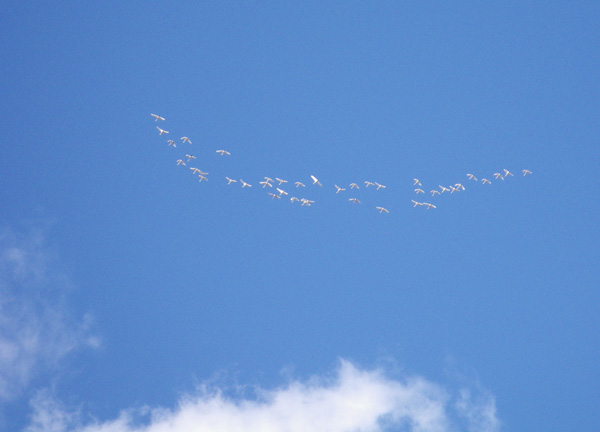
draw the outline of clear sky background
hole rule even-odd
[[[5,2],[0,18],[2,143],[0,162],[0,431],[310,431],[596,431],[600,422],[600,303],[598,170],[600,157],[600,3],[592,1],[522,2],[197,2],[193,1],[63,2]],[[286,179],[284,199],[272,199],[259,183],[265,176]],[[466,190],[431,196],[430,190],[462,182]],[[199,183],[190,166],[208,172],[208,182]],[[309,207],[290,202],[291,195],[316,201]],[[187,153],[197,157],[184,167],[175,163]],[[411,199],[433,203],[438,208],[413,207]],[[514,174],[500,181],[492,175],[505,169]],[[365,181],[380,182],[386,189],[365,188]],[[425,194],[415,194],[414,177],[421,181]],[[324,186],[311,185],[314,174]],[[225,175],[239,181],[228,186]],[[152,112],[166,119],[155,123]],[[156,125],[170,132],[159,136]],[[253,185],[242,189],[240,178]]]

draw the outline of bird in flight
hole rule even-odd
[[[477,178],[472,174],[466,174],[469,179],[469,180],[473,180],[477,181]]]
[[[279,188],[276,188],[276,189],[279,193],[280,197],[282,195],[287,195],[289,194],[285,191]]]
[[[281,199],[282,198],[278,195],[270,192],[267,194],[269,195],[273,198]]]
[[[523,169],[522,171],[524,176],[528,174],[532,174],[532,172],[526,169]]]
[[[373,183],[377,186],[377,190],[381,189],[379,188],[384,188],[385,190],[386,186],[384,185],[382,185],[376,182]]]
[[[282,183],[286,183],[289,181],[281,179],[276,177],[275,181],[276,180],[279,184],[280,185],[284,184]]]
[[[337,190],[336,189],[336,194],[340,192],[340,191],[344,191],[347,190],[336,185],[334,185]]]
[[[320,185],[318,186],[322,186],[322,185],[317,178],[313,175],[311,175],[311,179],[313,180],[313,185],[316,184]]]
[[[208,180],[204,175],[200,174],[199,177],[199,182],[202,182],[204,179],[204,181],[208,181]]]
[[[369,181],[365,181],[364,184],[365,182],[365,187],[367,188],[372,185],[376,185],[374,183]]]
[[[482,179],[482,184],[491,184],[491,181],[487,180],[489,179],[483,178]]]
[[[245,182],[241,179],[240,180],[242,187],[242,188],[247,187],[251,187],[253,186]]]
[[[172,147],[176,148],[176,144],[173,140],[169,140],[167,141],[169,146],[174,146]]]
[[[224,150],[217,150],[216,153],[220,153],[221,156],[226,155],[230,155],[230,153],[228,151]]]
[[[155,118],[155,122],[159,120],[165,121],[164,120],[166,119],[158,115],[154,114],[150,114],[151,116]]]
[[[353,202],[355,204],[361,204],[361,202],[356,198],[350,198],[349,201]]]
[[[421,189],[415,189],[413,190],[417,193],[416,194],[422,193],[426,193]]]
[[[179,138],[185,143],[186,142],[187,142],[191,144],[192,144],[191,140],[187,137],[184,136],[184,137]]]
[[[507,170],[505,169],[503,169],[504,173],[505,173],[505,177],[509,176],[513,176],[513,174]]]
[[[186,165],[184,161],[181,159],[179,159],[175,162],[177,162],[177,165],[184,165],[184,166]]]
[[[192,155],[186,154],[185,156],[188,160],[189,162],[192,159],[196,159],[196,157]]]
[[[201,174],[201,170],[197,168],[193,167],[190,167],[190,169],[193,173],[194,174]]]
[[[170,133],[169,132],[165,130],[160,128],[161,127],[156,126],[157,130],[159,131],[159,135],[166,134]]]
[[[301,201],[296,197],[291,197],[290,200],[292,204],[294,201],[299,201],[297,202]]]
[[[227,185],[229,185],[233,182],[237,182],[237,180],[231,179],[227,177],[225,177],[228,182]]]
[[[413,179],[414,183],[413,185],[417,185],[422,186],[421,182],[417,179],[415,178]]]
[[[311,206],[312,203],[314,203],[314,201],[303,198],[300,201],[302,202],[301,206]]]
[[[450,192],[450,190],[440,185],[439,186],[441,190],[441,193],[446,192]]]
[[[273,185],[268,181],[270,180],[265,180],[258,183],[263,185],[263,188],[267,187],[265,186],[273,187]]]
[[[388,213],[390,212],[386,209],[382,207],[376,207],[376,209],[377,209],[381,212],[379,213],[386,212],[384,213]]]
[[[458,191],[458,189],[450,185],[449,187],[451,190],[451,194]]]
[[[355,189],[353,188],[359,189],[359,186],[355,183],[351,183],[350,186],[351,189]]]
[[[460,183],[459,183],[455,184],[455,186],[456,188],[464,191],[465,189],[465,187]]]
[[[427,206],[427,210],[431,209],[429,208],[435,208],[433,209],[438,208],[434,205],[429,203],[422,203],[422,205],[426,205]]]
[[[494,175],[496,179],[501,178],[499,179],[504,180],[504,177],[499,173],[494,173]]]
[[[413,207],[420,206],[424,204],[419,202],[418,202],[414,200],[410,200],[412,201],[414,205]]]
[[[438,194],[439,196],[440,192],[436,190],[431,190],[430,192],[432,195],[433,196],[436,194]]]
[[[295,186],[298,187],[305,187],[305,186],[302,182],[298,181],[296,183],[295,181]]]

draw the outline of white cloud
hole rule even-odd
[[[12,399],[20,395],[34,377],[42,371],[52,369],[69,353],[78,347],[84,345],[98,346],[98,339],[89,335],[88,329],[90,322],[90,316],[75,321],[65,309],[65,296],[71,288],[71,283],[64,273],[56,268],[57,264],[51,251],[45,247],[43,235],[39,232],[23,235],[4,228],[0,233],[0,402]]]
[[[337,432],[380,431],[445,432],[461,430],[492,432],[499,429],[492,398],[484,398],[480,407],[479,400],[462,391],[456,402],[450,393],[438,385],[419,377],[411,377],[400,380],[387,377],[382,370],[361,370],[350,362],[342,360],[335,374],[328,378],[316,377],[304,382],[295,380],[280,388],[270,390],[255,389],[256,397],[227,396],[222,389],[202,387],[197,394],[184,397],[174,409],[149,409],[124,411],[117,419],[103,422],[96,421],[83,425],[78,416],[66,412],[46,397],[39,397],[31,402],[34,410],[31,424],[26,432],[254,432],[304,432],[308,431]]]

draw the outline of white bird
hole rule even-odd
[[[365,187],[367,188],[372,185],[376,185],[375,184],[369,181],[365,181],[364,184],[365,182]]]
[[[184,137],[179,138],[185,143],[186,142],[187,142],[191,144],[192,144],[191,140],[187,137],[184,136]]]
[[[513,176],[513,174],[507,170],[505,169],[503,169],[504,173],[505,173],[505,177],[509,176]]]
[[[386,186],[384,185],[382,185],[376,182],[374,184],[377,186],[377,190],[381,189],[379,188],[384,188],[385,190]]]
[[[359,189],[359,186],[355,183],[351,183],[350,186],[351,189],[355,189],[353,188]]]
[[[412,185],[417,185],[422,186],[421,182],[418,179],[414,178],[413,181],[414,179],[414,184]]]
[[[272,181],[274,180],[269,177],[265,176],[264,179],[269,182],[274,182]]]
[[[294,201],[299,201],[297,202],[301,201],[296,197],[291,197],[290,200],[293,204]]]
[[[225,177],[228,182],[227,184],[229,185],[233,182],[237,182],[237,180],[231,179],[229,177]]]
[[[426,193],[421,189],[415,189],[413,190],[417,193],[416,194],[422,193]]]
[[[487,184],[485,183],[491,184],[491,181],[487,180],[489,179],[483,178],[482,179],[482,184]]]
[[[295,181],[295,186],[298,187],[305,187],[305,186],[302,182],[298,181],[296,183]]]
[[[458,189],[460,189],[464,191],[465,189],[465,188],[461,183],[457,183],[456,185],[455,183],[455,187]]]
[[[355,204],[361,204],[361,202],[356,198],[350,198],[349,201],[353,202]]]
[[[523,169],[522,171],[524,176],[528,174],[532,174],[532,172],[526,169]]]
[[[190,171],[191,170],[193,174],[199,174],[201,173],[201,169],[200,171],[199,169],[194,167],[190,167]]]
[[[251,187],[253,186],[245,182],[241,179],[240,180],[242,188],[247,187]]]
[[[494,173],[494,175],[496,179],[501,178],[499,179],[504,180],[504,177],[499,173]]]
[[[184,165],[184,166],[186,165],[184,161],[181,159],[179,159],[176,161],[178,166],[180,165]]]
[[[439,186],[441,190],[441,193],[446,192],[450,192],[450,190],[440,185]]]
[[[208,180],[205,176],[200,174],[199,177],[199,182],[202,182],[204,179],[204,181],[208,181]]]
[[[414,207],[423,205],[423,203],[418,202],[414,200],[411,200],[414,204],[413,208]]]
[[[286,183],[289,181],[281,179],[276,177],[275,181],[276,180],[279,184],[280,185],[284,184],[282,183]]]
[[[320,185],[318,186],[322,186],[322,185],[317,178],[313,175],[310,176],[313,181],[313,185],[316,184]]]
[[[224,150],[217,150],[216,153],[220,153],[221,156],[226,155],[230,155],[230,153],[228,151]]]
[[[282,198],[278,195],[273,193],[268,193],[268,195],[269,195],[273,198],[281,199]]]
[[[376,209],[380,210],[380,213],[385,212],[385,213],[389,213],[390,212],[386,209],[382,207],[376,207]]]
[[[449,187],[451,190],[451,194],[458,191],[458,189],[450,185]]]
[[[157,130],[158,128],[159,134],[159,135],[166,134],[170,133],[169,132],[160,128],[161,127],[156,126]]]
[[[265,188],[266,186],[273,187],[273,185],[267,180],[265,180],[258,183],[264,185],[261,187]]]
[[[173,140],[169,140],[167,141],[169,146],[174,146],[172,147],[176,148],[176,144]]]
[[[435,208],[433,209],[438,208],[434,205],[429,203],[422,203],[422,205],[426,205],[427,206],[427,210],[431,209],[429,208]]]
[[[473,180],[477,181],[477,178],[472,174],[466,174],[469,179],[469,180]]]
[[[192,155],[186,154],[185,156],[188,160],[189,162],[192,159],[196,159],[196,157]]]
[[[440,194],[440,192],[436,190],[431,190],[430,192],[432,195],[433,196],[436,194]]]
[[[314,203],[314,201],[303,198],[300,201],[302,202],[301,206],[311,206],[312,203]]]
[[[344,191],[347,190],[336,185],[334,185],[337,190],[336,189],[336,194],[340,192],[340,191]]]
[[[155,118],[155,122],[159,120],[165,121],[164,120],[166,119],[158,115],[154,114],[150,114],[151,116]]]
[[[285,191],[279,188],[276,188],[276,189],[279,193],[280,197],[282,195],[287,195],[289,194]]]

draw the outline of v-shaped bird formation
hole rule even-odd
[[[275,180],[267,176],[263,176],[257,183],[262,189],[269,188],[265,195],[278,200],[291,194],[281,187],[289,181],[276,177]],[[176,165],[188,168],[192,174],[198,176],[200,183],[208,181],[208,173],[196,167],[187,167],[184,157],[190,163],[198,158],[191,154],[192,142],[190,138],[184,135],[180,139],[187,152],[183,157],[175,160]],[[343,193],[350,193],[349,191],[360,189],[359,183],[364,184],[363,188],[375,191],[385,191],[387,186],[377,182],[367,180],[362,182],[354,182],[345,187],[334,183],[332,191],[336,194]],[[430,190],[431,200],[444,194],[450,195],[467,190],[463,183],[458,182],[450,185],[439,185]],[[482,177],[480,181],[473,173],[466,173],[467,183],[480,186],[491,185],[493,181]],[[252,184],[240,179],[223,176],[223,185],[230,186],[238,182],[241,188],[252,188]],[[491,175],[495,180],[503,182],[509,177],[514,177],[513,173],[505,168]],[[411,193],[418,196],[420,194],[427,195],[420,180],[414,177]],[[297,202],[302,206],[311,206],[316,201],[303,197],[289,196],[290,204]],[[422,207],[428,210],[437,208],[435,204],[410,199],[413,208]],[[323,187],[323,185],[315,175],[309,174],[306,179],[309,186]],[[307,190],[305,183],[298,181],[293,182],[295,192]],[[375,208],[380,214],[389,214],[390,210],[378,204]],[[228,150],[219,149],[214,152],[219,156],[232,156]],[[363,204],[358,198],[352,197],[347,200],[351,205]],[[164,117],[154,114],[150,114],[156,122],[165,121]],[[169,147],[177,148],[177,143],[170,138],[166,142]],[[159,136],[170,132],[156,126]],[[531,175],[532,171],[525,169],[521,169],[523,176]]]

